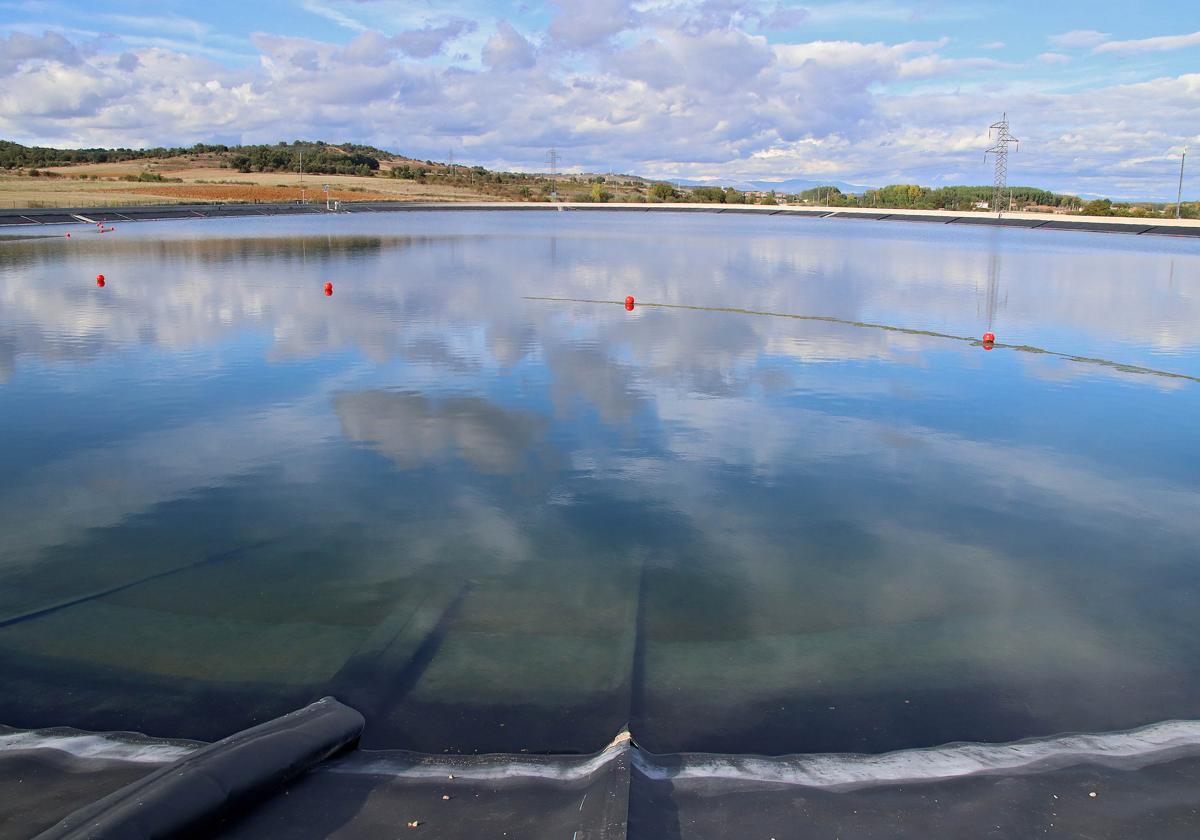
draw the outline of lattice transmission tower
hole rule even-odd
[[[551,188],[550,197],[552,201],[557,200],[557,181],[558,167],[560,160],[560,156],[555,148],[551,148],[548,153],[548,161],[550,168],[550,172]]]
[[[1007,191],[1008,153],[1009,144],[1015,144],[1019,151],[1019,140],[1011,135],[1006,112],[1000,121],[989,126],[989,138],[994,141],[993,145],[985,151],[985,161],[989,154],[995,155],[994,189],[992,208],[999,212],[1002,199]],[[1011,195],[1008,209],[1011,210]]]

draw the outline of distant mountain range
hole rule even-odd
[[[844,193],[852,193],[859,194],[874,187],[852,184],[835,180],[814,180],[793,178],[779,181],[759,180],[741,180],[721,179],[699,180],[674,179],[670,182],[678,186],[693,187],[713,186],[722,188],[729,187],[742,191],[775,191],[782,194],[793,194],[819,187],[835,186]]]

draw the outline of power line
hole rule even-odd
[[[1001,120],[989,126],[989,139],[994,139],[994,144],[985,151],[985,160],[989,154],[995,155],[994,189],[992,207],[999,212],[1001,201],[1007,189],[1008,155],[1008,147],[1010,143],[1019,145],[1019,140],[1011,135],[1006,112]],[[1011,197],[1008,208],[1011,210]]]

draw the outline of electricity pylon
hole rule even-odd
[[[557,182],[557,171],[560,158],[556,148],[551,148],[548,153],[548,161],[550,168],[550,172],[551,190],[550,195],[551,201],[557,200],[557,192],[556,188]]]
[[[994,144],[985,151],[985,160],[989,154],[995,155],[994,190],[992,208],[999,212],[1001,202],[1007,189],[1008,155],[1008,147],[1010,143],[1019,145],[1019,140],[1011,135],[1009,128],[1009,124],[1006,112],[1000,121],[991,125],[989,129],[989,138],[994,140]],[[1011,210],[1011,197],[1008,210]]]

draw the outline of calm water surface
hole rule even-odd
[[[962,740],[1001,741],[1074,730],[1101,731],[1200,715],[1200,249],[1190,241],[854,221],[622,214],[425,214],[150,223],[0,244],[0,724],[27,727],[61,725],[213,739],[331,693],[368,715],[365,745],[434,751],[595,751],[627,723],[646,749],[745,752],[877,751]],[[989,352],[970,340],[991,327],[1003,345]]]

